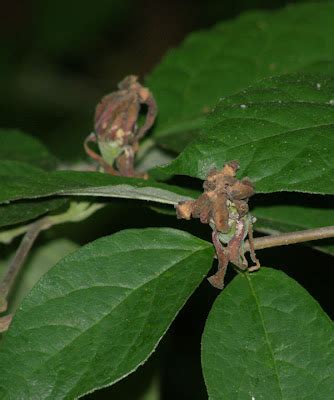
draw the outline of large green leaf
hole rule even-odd
[[[202,365],[210,400],[230,399],[247,400],[253,399],[260,400],[318,400],[329,399],[333,396],[334,378],[334,328],[333,324],[314,299],[297,283],[282,272],[275,270],[262,268],[258,273],[237,276],[231,284],[220,294],[209,315],[204,331],[202,343]]]
[[[203,118],[210,108],[214,106],[220,97],[229,95],[264,77],[297,71],[321,60],[329,60],[334,58],[334,26],[333,22],[334,4],[330,2],[321,4],[303,4],[291,6],[275,12],[265,12],[259,11],[246,13],[234,20],[221,23],[210,30],[192,33],[179,48],[170,52],[147,79],[147,84],[153,92],[159,105],[159,117],[154,137],[166,146],[171,142],[173,148],[177,148],[177,142],[183,143],[189,140],[192,132],[198,131],[201,127]],[[183,139],[184,132],[188,136]]]
[[[0,140],[1,144],[0,149],[0,160],[2,161],[7,160],[25,162],[41,168],[52,169],[55,165],[56,161],[55,157],[51,155],[44,145],[35,138],[25,134],[19,130],[7,129],[0,129]]]
[[[181,231],[169,229],[145,229],[123,231],[111,236],[99,239],[63,259],[41,279],[26,298],[15,316],[12,324],[2,343],[0,351],[0,399],[72,399],[98,388],[109,385],[123,378],[145,361],[152,352],[178,312],[209,270],[213,254],[212,245]]]
[[[256,192],[295,191],[334,194],[334,142],[334,76],[306,74],[294,74],[266,79],[239,93],[222,100],[208,118],[204,131],[170,164],[153,170],[152,175],[159,178],[167,178],[174,174],[187,175],[204,179],[212,167],[220,168],[228,161],[236,159],[241,163],[240,176],[248,175],[255,184]]]
[[[152,180],[148,180],[120,177],[116,177],[97,172],[62,171],[46,172],[23,163],[6,161],[0,163],[0,178],[1,184],[0,203],[23,199],[30,199],[56,195],[116,197],[146,200],[169,204],[174,204],[182,200],[189,199],[193,192],[176,186],[169,185],[158,183]]]

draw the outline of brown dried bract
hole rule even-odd
[[[96,107],[95,118],[95,132],[87,137],[85,143],[85,149],[88,155],[100,163],[104,170],[114,175],[131,176],[139,176],[135,173],[134,166],[134,157],[139,148],[138,142],[152,126],[155,120],[157,113],[157,108],[156,103],[150,91],[139,83],[136,76],[130,75],[118,84],[118,90],[104,97]],[[103,157],[89,148],[88,143],[93,142],[100,144],[114,142],[121,149],[121,153],[117,158],[114,165],[110,165]],[[143,105],[147,106],[146,118],[142,126],[138,127],[138,121],[140,110]]]
[[[213,230],[212,239],[216,250],[218,261],[218,272],[213,276],[209,278],[210,283],[214,286],[222,289],[226,270],[228,263],[231,262],[240,269],[244,270],[248,268],[248,264],[244,254],[243,246],[245,238],[248,234],[250,243],[252,240],[252,218],[249,214],[248,201],[249,197],[254,194],[254,189],[252,184],[248,178],[237,180],[236,175],[239,165],[237,161],[232,161],[225,164],[222,170],[218,170],[214,169],[210,171],[203,185],[204,191],[197,200],[181,202],[176,206],[177,217],[185,219],[199,218],[202,223],[210,224]],[[255,265],[249,268],[252,270],[258,269],[260,265],[251,244],[251,257]],[[230,238],[227,242],[222,243],[220,238],[223,233],[223,238]]]

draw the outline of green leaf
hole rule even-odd
[[[330,60],[322,60],[305,66],[299,69],[298,72],[311,73],[322,74],[329,75],[333,75],[334,73],[334,59]]]
[[[141,146],[136,158],[136,171],[141,172],[145,172],[154,167],[165,164],[173,160],[175,158],[170,153],[163,150],[162,148],[158,147],[154,141],[148,138]]]
[[[51,211],[54,211],[67,204],[68,199],[64,198],[46,198],[48,199],[28,200],[22,201],[18,201],[14,203],[0,205],[0,227],[16,224],[28,221],[34,219]]]
[[[0,203],[23,199],[32,199],[42,197],[57,195],[108,197],[114,197],[147,200],[160,203],[171,204],[175,204],[179,201],[191,198],[193,191],[180,188],[180,187],[158,183],[152,180],[144,180],[140,179],[110,176],[106,174],[95,172],[62,171],[46,172],[41,170],[27,165],[23,163],[19,163],[7,161],[3,162],[0,161],[0,176],[1,184]]]
[[[46,218],[46,224],[41,230],[48,229],[52,226],[69,222],[78,222],[83,220],[89,217],[94,213],[105,206],[105,203],[98,202],[90,203],[92,202],[80,201],[82,202],[71,201],[67,209],[66,208],[63,212],[59,212],[55,214],[49,215]],[[27,232],[31,226],[31,224],[25,224],[27,225],[22,225],[11,227],[8,229],[0,231],[0,243],[10,243],[14,238]]]
[[[182,135],[191,132],[195,135],[202,126],[205,115],[217,102],[220,97],[229,95],[264,77],[297,71],[322,60],[331,61],[334,56],[334,26],[332,17],[334,13],[334,3],[292,5],[279,11],[271,12],[256,11],[246,13],[231,21],[225,21],[209,30],[192,33],[179,48],[170,52],[147,79],[147,84],[153,92],[159,106],[159,116],[154,136],[168,148],[170,135],[172,142],[172,148],[177,148],[175,141],[180,140],[181,147],[185,144]]]
[[[296,191],[313,193],[334,194],[334,176],[333,172],[334,146],[334,76],[306,74],[293,74],[266,79],[239,93],[222,100],[207,120],[206,126],[201,135],[196,139],[169,165],[157,168],[151,172],[151,176],[165,179],[174,174],[187,175],[204,179],[210,170],[215,167],[220,168],[228,161],[236,159],[240,162],[240,176],[248,176],[255,184],[256,191],[262,193],[281,191]]]
[[[258,273],[239,275],[233,281],[217,298],[207,320],[202,341],[202,365],[210,400],[230,399],[283,400],[318,400],[329,399],[333,396],[334,378],[334,328],[333,324],[314,299],[296,282],[282,272],[272,269],[262,268]]]
[[[45,146],[35,138],[25,134],[19,130],[7,129],[0,129],[0,140],[1,144],[0,149],[0,160],[3,161],[7,160],[24,162],[45,169],[51,169],[55,167],[56,161],[55,157],[51,155]]]
[[[315,206],[305,205],[281,204],[283,205],[278,205],[256,206],[251,212],[257,219],[254,228],[255,230],[269,234],[277,234],[283,232],[291,232],[299,230],[309,229],[334,225],[334,208],[320,208]],[[310,245],[318,250],[328,254],[334,255],[334,239],[304,243]]]
[[[72,399],[98,388],[110,385],[128,375],[147,359],[154,350],[178,312],[209,270],[213,254],[212,245],[181,231],[169,229],[144,229],[123,231],[111,236],[99,239],[64,258],[41,279],[26,298],[15,316],[11,326],[4,339],[0,351],[0,398],[5,399]]]

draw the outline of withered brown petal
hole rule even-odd
[[[225,164],[222,171],[224,175],[229,176],[235,176],[237,171],[239,168],[239,164],[237,161],[233,160]]]
[[[234,200],[234,203],[237,209],[240,218],[244,216],[248,213],[249,209],[247,202],[243,200]]]
[[[193,203],[195,203],[193,201],[189,200],[190,201],[179,202],[176,206],[175,204],[176,214],[178,219],[183,219],[190,220],[192,212]]]
[[[208,193],[207,192],[203,192],[198,199],[194,201],[192,211],[192,216],[195,218],[200,218],[200,217],[202,210],[207,209],[211,210],[211,200]]]
[[[219,193],[217,194],[216,194],[215,198],[212,202],[212,217],[216,226],[217,231],[223,232],[223,233],[228,231],[229,227],[228,222],[229,217],[229,213],[227,205],[227,195],[224,193]]]
[[[240,200],[245,199],[251,197],[254,193],[254,189],[251,183],[247,180],[248,181],[236,181],[228,191],[229,197],[233,200]]]

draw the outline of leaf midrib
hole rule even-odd
[[[261,326],[263,330],[266,344],[267,344],[268,350],[273,364],[275,375],[280,393],[281,399],[283,400],[283,395],[280,382],[280,379],[276,362],[273,349],[269,339],[268,332],[266,328],[265,323],[264,317],[260,307],[259,300],[257,296],[253,285],[250,277],[248,273],[246,273],[246,278],[250,288],[251,293],[254,299],[254,300],[258,313],[261,322]]]
[[[203,248],[197,250],[193,252],[190,252],[164,271],[158,276],[153,276],[152,279],[146,281],[142,284],[135,288],[126,296],[125,296],[116,304],[109,310],[107,314],[104,315],[99,319],[91,325],[90,325],[88,329],[81,331],[79,335],[74,338],[63,347],[49,357],[44,360],[41,366],[41,364],[33,370],[29,370],[29,374],[28,377],[32,377],[30,376],[37,371],[42,368],[42,365],[47,363],[53,358],[57,355],[62,352],[67,348],[74,342],[83,335],[100,323],[104,318],[108,317],[113,310],[121,305],[125,301],[133,294],[138,290],[141,289],[171,269],[175,267],[189,257],[194,255],[199,252],[208,249],[203,247]],[[26,376],[24,379],[26,380]],[[60,296],[63,297],[65,296]]]

